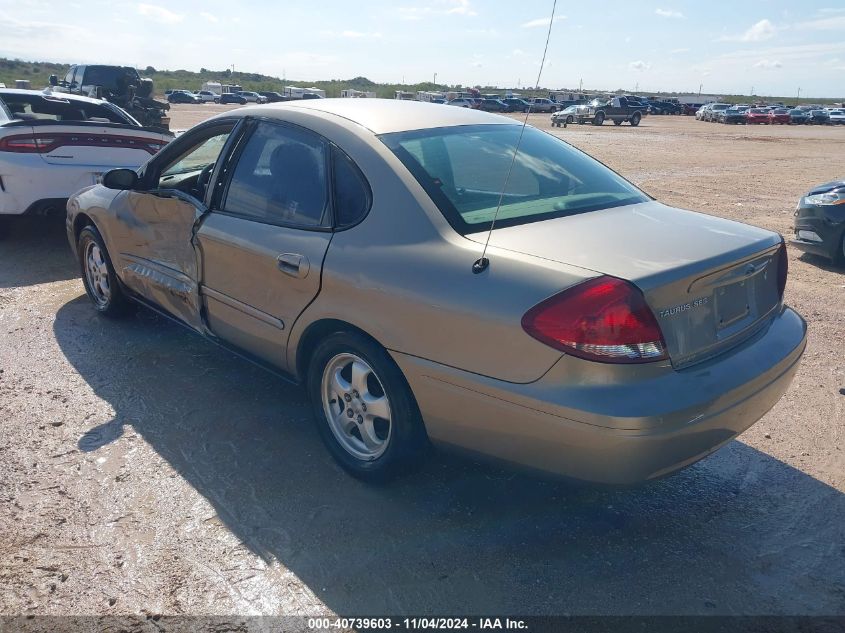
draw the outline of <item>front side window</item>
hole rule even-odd
[[[304,227],[323,227],[329,225],[328,200],[327,145],[318,137],[301,129],[259,121],[238,160],[222,208],[224,212],[263,222]]]
[[[420,130],[382,135],[381,140],[393,151],[419,182],[455,229],[462,234],[488,230],[501,199],[501,206],[495,226],[508,226],[648,201],[648,196],[603,165],[557,138],[531,127],[526,127],[515,162],[512,157],[522,128],[518,125],[482,125]],[[513,168],[506,186],[504,181],[513,160]]]
[[[182,155],[162,172],[162,177],[178,175],[201,170],[215,163],[222,150],[231,131],[226,131],[212,136],[192,148]]]

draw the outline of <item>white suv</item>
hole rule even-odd
[[[204,90],[200,90],[193,94],[203,102],[208,102],[219,103],[220,97],[216,94],[210,91]]]

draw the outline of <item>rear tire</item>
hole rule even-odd
[[[317,345],[308,363],[307,388],[319,434],[334,459],[351,475],[369,482],[383,482],[418,466],[425,457],[429,444],[423,421],[413,394],[401,371],[385,349],[371,339],[356,332],[340,331],[330,335]]]
[[[123,290],[114,270],[113,265],[101,236],[94,226],[90,225],[81,230],[77,243],[77,250],[84,288],[98,313],[110,318],[119,318],[128,313],[131,305]]]

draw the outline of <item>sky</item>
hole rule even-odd
[[[302,80],[345,79],[360,76],[387,83],[414,83],[430,80],[449,85],[533,86],[536,82],[552,8],[552,0],[159,0],[0,0],[0,56],[30,60],[75,63],[97,62],[163,69],[234,69]],[[845,9],[840,0],[742,0],[738,2],[647,0],[568,2],[559,0],[540,85],[552,88],[577,88],[582,80],[585,89],[702,92],[706,94],[749,94],[790,96],[845,97]]]

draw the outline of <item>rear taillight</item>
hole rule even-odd
[[[639,289],[627,282],[614,277],[602,276],[574,286],[542,302],[527,312],[522,319],[522,326],[529,335],[544,343],[574,356],[607,363],[641,363],[667,359],[665,342],[658,324]]]
[[[783,298],[788,274],[788,257],[786,245],[784,238],[781,236],[781,243],[778,252],[778,276],[777,280],[778,286],[778,292],[781,299]]]
[[[62,147],[102,147],[140,149],[152,154],[157,153],[167,142],[149,138],[108,134],[82,133],[30,134],[23,134],[0,138],[0,151],[18,153],[48,153]]]
[[[0,139],[0,151],[20,153],[37,153],[40,151],[38,139],[32,135],[16,135]]]

